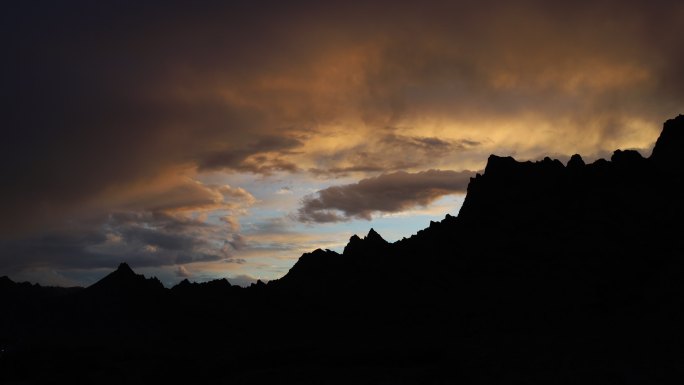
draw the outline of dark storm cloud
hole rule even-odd
[[[2,62],[2,79],[5,109],[0,169],[4,180],[0,203],[4,217],[0,222],[0,230],[6,234],[25,227],[31,228],[78,210],[84,198],[91,199],[109,188],[143,181],[179,164],[195,162],[206,167],[230,167],[257,172],[295,168],[276,156],[280,147],[290,148],[297,143],[268,133],[278,127],[257,107],[233,105],[213,90],[196,90],[204,86],[194,78],[199,73],[213,72],[211,63],[215,61],[228,72],[243,66],[237,63],[248,46],[231,48],[231,57],[218,57],[207,40],[217,36],[222,45],[233,45],[236,31],[201,31],[203,8],[182,9],[171,2],[154,5],[73,2],[68,4],[18,4],[3,11],[3,46],[9,59]],[[250,156],[267,152],[268,162],[249,161]],[[242,11],[253,14],[257,10],[247,8]],[[197,40],[187,38],[194,30]]]
[[[231,169],[235,170],[266,174],[273,171],[288,171],[293,172],[298,170],[297,166],[291,163],[278,158],[271,158],[264,155],[254,155],[257,154],[285,152],[294,148],[301,146],[302,142],[294,138],[271,136],[246,145],[243,149],[234,151],[228,151],[222,150],[208,154],[197,162],[200,170],[224,169]]]
[[[353,184],[329,187],[305,198],[299,211],[299,220],[306,222],[334,222],[347,220],[354,218],[371,219],[371,214],[375,212],[399,212],[417,206],[425,206],[440,197],[445,195],[465,192],[470,179],[474,174],[469,171],[460,172],[437,170],[430,170],[416,173],[398,172],[365,179]]]
[[[221,260],[230,257],[230,252],[215,245],[227,236],[220,228],[192,219],[152,213],[123,213],[112,216],[98,227],[82,229],[66,229],[60,232],[21,240],[9,240],[0,242],[0,270],[4,271],[15,272],[24,267],[33,267],[50,266],[54,268],[83,269],[115,267],[118,263],[125,261],[136,267],[153,267]]]
[[[255,198],[245,190],[228,186],[208,186],[195,183],[188,183],[157,191],[153,191],[124,211],[116,211],[103,218],[97,217],[85,222],[67,222],[62,228],[23,238],[0,240],[0,271],[16,272],[24,268],[40,268],[44,267],[74,269],[88,269],[114,267],[123,260],[137,267],[155,267],[198,262],[218,261],[230,258],[234,250],[244,247],[245,241],[237,232],[239,228],[228,227],[207,222],[198,212],[214,209],[223,211],[242,210],[252,204]]]

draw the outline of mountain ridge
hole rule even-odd
[[[542,178],[545,184],[562,184],[567,190],[575,192],[577,187],[568,188],[568,183],[577,183],[580,178],[588,179],[589,184],[607,176],[613,177],[636,172],[638,176],[655,172],[657,177],[662,177],[661,173],[666,173],[668,177],[675,177],[674,182],[668,185],[675,185],[681,181],[681,175],[678,180],[676,171],[684,169],[684,159],[678,153],[684,146],[684,114],[664,122],[662,133],[656,142],[651,155],[646,159],[636,150],[615,150],[609,161],[601,158],[587,165],[579,154],[574,154],[565,166],[558,160],[547,157],[539,161],[518,161],[510,156],[490,155],[483,173],[471,178],[463,206],[457,216],[446,214],[445,219],[437,222],[430,222],[430,226],[409,237],[393,243],[386,242],[372,227],[364,238],[353,234],[341,254],[328,250],[316,250],[303,254],[300,258],[308,262],[313,257],[327,258],[381,252],[382,248],[405,242],[424,233],[432,228],[465,220],[477,222],[483,219],[483,214],[493,210],[482,209],[486,205],[497,207],[499,217],[516,214],[501,210],[501,206],[510,201],[484,193],[486,191],[512,190],[519,194],[528,194],[535,189],[542,190],[534,180]],[[124,261],[111,275],[120,276],[127,275],[130,281],[123,286],[131,286],[133,281],[140,283],[147,282],[149,288],[163,286],[156,277],[147,278],[144,282]],[[88,288],[98,288],[101,282],[111,280],[108,275]],[[272,281],[276,287],[276,282],[287,279],[289,272],[280,278]],[[534,188],[527,188],[522,192],[515,191],[520,185]],[[487,196],[486,204],[477,202],[483,195]],[[552,208],[556,210],[558,202]],[[169,290],[174,288],[180,284],[172,286]],[[303,269],[299,265],[296,270]],[[610,182],[615,183],[614,177]]]

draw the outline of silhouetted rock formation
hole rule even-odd
[[[677,117],[666,121],[661,134],[657,140],[650,158],[657,164],[665,168],[675,169],[681,172],[681,167],[684,162],[684,158],[682,155],[682,150],[684,147],[684,130],[681,128],[684,127],[684,114]]]
[[[355,235],[351,237],[343,252],[344,255],[351,255],[361,253],[366,253],[380,250],[388,244],[375,230],[371,228],[366,236],[362,239]]]
[[[45,287],[38,284],[32,284],[28,282],[14,282],[8,276],[0,277],[0,299],[3,299],[7,301],[15,301],[19,302],[28,301],[37,301],[72,294],[83,289],[79,287],[70,287],[66,288],[60,287]]]
[[[235,303],[236,297],[240,291],[240,287],[231,285],[226,278],[199,283],[195,282],[191,282],[187,279],[182,280],[179,284],[170,289],[170,295],[175,298],[180,306],[187,310],[191,308],[197,311],[201,311],[201,308],[208,306],[228,306]]]
[[[578,154],[574,154],[570,159],[568,162],[567,167],[570,170],[580,170],[586,165],[584,161],[580,155]]]
[[[12,317],[1,320],[2,344],[46,347],[42,339],[57,341],[51,351],[63,353],[65,340],[72,346],[62,362],[77,359],[100,365],[132,348],[144,363],[134,374],[157,380],[164,361],[181,359],[193,375],[167,376],[164,381],[247,383],[286,383],[327,382],[332,374],[349,373],[341,382],[369,378],[388,383],[669,383],[684,376],[680,350],[684,342],[681,325],[684,320],[684,203],[680,196],[684,172],[684,115],[667,121],[650,158],[631,150],[616,150],[610,159],[587,164],[575,153],[566,166],[557,160],[519,162],[510,157],[490,156],[484,173],[472,178],[459,216],[449,216],[408,238],[389,244],[372,228],[364,238],[353,235],[342,253],[320,249],[304,254],[283,278],[241,289],[224,280],[196,284],[185,280],[168,291],[156,280],[137,275],[126,264],[86,290],[46,299],[37,308],[19,300],[42,288],[0,277],[0,297],[10,305]],[[56,319],[52,333],[38,333],[38,317]],[[15,379],[21,371],[0,361],[0,378]],[[106,358],[84,354],[93,338],[101,338],[100,351]],[[27,357],[43,359],[36,364],[43,370],[51,365],[45,353],[32,351]],[[79,315],[99,306],[103,309],[82,320]]]
[[[87,291],[101,295],[110,295],[129,294],[138,295],[149,292],[159,292],[165,288],[157,278],[145,278],[143,275],[137,274],[131,269],[129,265],[125,263],[121,263],[117,269],[96,283],[87,288]]]

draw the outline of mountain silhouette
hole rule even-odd
[[[95,293],[102,295],[113,295],[129,293],[137,295],[143,293],[163,290],[164,288],[160,281],[156,278],[146,278],[142,275],[137,274],[131,269],[129,265],[125,263],[121,263],[115,271],[106,276],[96,283],[87,288],[87,292]]]
[[[9,315],[0,320],[0,342],[11,352],[0,359],[0,380],[42,383],[80,377],[85,382],[189,383],[200,382],[249,383],[457,383],[480,384],[507,383],[678,383],[683,376],[684,317],[684,205],[681,198],[684,175],[684,115],[667,121],[650,157],[629,149],[616,150],[609,159],[587,163],[576,153],[566,164],[550,159],[520,162],[510,157],[490,156],[484,172],[471,179],[459,216],[449,215],[410,237],[389,244],[372,228],[365,237],[352,236],[342,253],[319,249],[303,255],[283,278],[242,288],[221,279],[200,284],[185,280],[168,290],[157,280],[136,274],[126,263],[91,287],[35,296],[48,289],[0,278],[0,296]],[[168,370],[170,364],[187,370]]]

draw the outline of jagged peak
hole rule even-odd
[[[220,278],[211,280],[204,282],[192,282],[186,278],[171,288],[173,291],[190,289],[207,288],[212,288],[214,289],[222,287],[229,287],[234,286],[225,278]]]
[[[258,279],[257,281],[250,284],[249,288],[254,289],[263,289],[267,286],[262,280]]]
[[[389,243],[381,237],[383,236],[378,233],[372,228],[371,228],[366,236],[362,239],[356,234],[351,237],[348,243],[345,247],[343,253],[345,255],[349,255],[350,253],[362,250],[368,247],[375,247],[381,245],[385,245]]]
[[[371,228],[368,233],[364,238],[364,240],[373,241],[371,242],[380,241],[387,243],[386,242],[382,236],[378,233],[372,228]]]
[[[123,273],[126,274],[131,274],[136,275],[136,274],[133,270],[127,263],[123,262],[121,262],[116,271],[117,272]]]
[[[89,287],[90,290],[115,289],[119,289],[126,288],[131,289],[135,287],[144,286],[150,288],[164,288],[163,284],[155,277],[146,278],[144,275],[135,273],[131,267],[126,263],[122,262],[115,271],[114,271]]]

